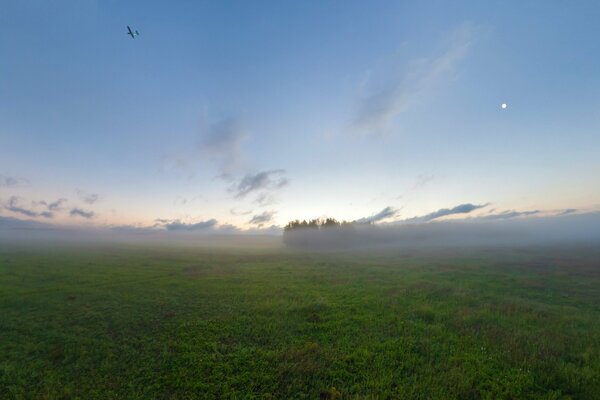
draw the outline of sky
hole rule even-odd
[[[600,5],[594,1],[563,2],[531,1],[478,2],[474,1],[308,1],[302,2],[184,1],[0,0],[0,216],[63,225],[156,227],[170,229],[266,229],[296,219],[323,217],[371,222],[426,221],[458,215],[493,219],[598,211],[600,205]],[[141,34],[134,39],[125,34],[128,25]]]

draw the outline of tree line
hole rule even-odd
[[[357,225],[361,224],[355,221],[339,221],[334,218],[318,218],[309,220],[295,220],[288,222],[284,229],[283,240],[285,245],[296,248],[319,249],[325,250],[330,249],[342,248],[356,245],[357,239],[356,229]]]
[[[295,220],[288,222],[284,228],[284,232],[290,232],[295,230],[306,229],[319,229],[324,228],[347,227],[351,226],[356,223],[353,221],[339,221],[334,218],[315,218],[317,219],[305,220]]]

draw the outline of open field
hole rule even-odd
[[[113,245],[82,248],[0,247],[0,398],[96,399],[284,398],[331,399],[367,398],[414,399],[600,399],[600,248],[556,248],[420,250],[375,253],[319,254],[294,253],[279,249],[213,250],[205,248]]]

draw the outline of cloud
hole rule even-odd
[[[24,179],[16,178],[3,175],[0,175],[0,187],[5,187],[9,188],[25,186],[29,185],[28,181]]]
[[[64,198],[61,198],[51,203],[47,203],[46,201],[41,201],[37,203],[44,206],[49,210],[47,211],[60,211],[65,210],[63,206],[68,200]]]
[[[231,214],[235,216],[240,216],[252,214],[253,210],[245,210],[238,208],[232,208],[230,211]]]
[[[569,208],[564,210],[560,213],[557,215],[566,215],[574,213],[578,211],[577,209]]]
[[[276,170],[271,170],[259,172],[255,174],[248,174],[241,179],[232,189],[234,193],[235,198],[242,198],[252,192],[263,190],[276,190],[285,186],[289,183],[288,179],[282,176],[286,170],[278,169]]]
[[[204,154],[205,154],[214,161],[218,163],[222,177],[227,177],[238,167],[241,161],[241,145],[246,135],[246,133],[237,119],[229,118],[217,122],[211,125],[200,143],[200,147]]]
[[[72,216],[78,216],[86,219],[90,219],[94,217],[96,214],[92,211],[88,211],[78,208],[75,208],[71,209],[70,214]]]
[[[264,225],[266,223],[272,221],[273,218],[276,213],[276,211],[265,211],[265,212],[253,216],[249,222],[251,224],[258,225],[259,227]]]
[[[55,212],[62,211],[64,210],[64,205],[68,200],[64,198],[60,198],[53,202],[41,201],[36,201],[32,202],[32,208],[26,208],[20,205],[19,204],[20,200],[17,196],[12,196],[3,208],[11,212],[34,218],[36,217],[53,218]],[[44,208],[42,211],[38,210],[42,207]]]
[[[503,220],[515,218],[523,216],[528,216],[538,214],[542,211],[539,210],[521,211],[507,210],[500,213],[483,216],[476,218],[482,220]]]
[[[472,204],[468,203],[465,203],[449,209],[448,208],[440,209],[424,216],[411,218],[403,221],[416,222],[427,222],[443,217],[451,215],[462,214],[467,214],[475,210],[486,207],[489,204],[477,205]]]
[[[271,194],[267,192],[258,195],[256,199],[253,201],[256,203],[261,207],[263,207],[271,205],[276,203],[277,201],[276,197]]]
[[[149,228],[143,228],[147,230],[175,232],[193,232],[205,234],[217,234],[219,235],[244,233],[237,227],[230,224],[220,224],[216,219],[212,218],[204,221],[187,223],[177,219],[173,220],[163,219],[156,219],[154,225]]]
[[[177,220],[167,223],[163,226],[169,231],[197,231],[208,230],[214,228],[218,223],[216,219],[210,219],[205,221],[194,223],[184,223]]]
[[[430,59],[418,60],[410,71],[400,78],[396,78],[377,89],[371,89],[369,94],[359,103],[357,112],[353,119],[352,126],[361,133],[370,134],[382,134],[389,128],[397,117],[404,112],[429,90],[445,77],[452,73],[460,62],[468,53],[473,41],[472,28],[467,24],[457,27],[449,36],[449,41],[444,52],[436,57]]]
[[[371,216],[362,218],[355,221],[361,223],[374,223],[390,218],[394,217],[398,215],[400,210],[388,206],[379,212]]]
[[[195,202],[200,201],[206,201],[203,196],[199,195],[189,198],[181,196],[176,196],[175,200],[174,200],[173,204],[177,206],[183,206],[190,205]]]
[[[77,194],[81,200],[88,204],[93,204],[97,202],[100,198],[100,195],[95,193],[88,193],[82,190],[78,189]]]
[[[40,215],[39,213],[33,210],[24,208],[22,206],[18,205],[19,201],[19,198],[15,196],[12,196],[9,200],[4,206],[4,210],[5,209],[11,212],[23,215],[30,217],[36,217]]]

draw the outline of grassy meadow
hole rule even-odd
[[[24,247],[0,245],[0,399],[493,399],[600,399],[600,248],[588,247],[556,248],[404,250],[331,254],[294,252],[281,249],[215,249],[178,246],[122,245]]]

